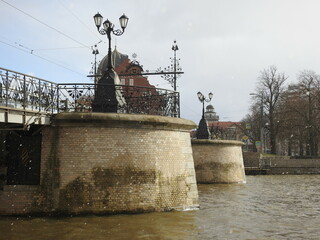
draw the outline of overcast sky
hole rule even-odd
[[[239,121],[247,114],[251,100],[249,94],[255,91],[256,84],[260,71],[275,64],[281,72],[285,72],[289,77],[288,82],[294,82],[299,71],[309,69],[319,73],[320,53],[320,0],[93,0],[89,1],[85,0],[0,0],[0,22],[1,26],[0,41],[0,67],[28,74],[51,81],[63,83],[86,82],[91,81],[86,77],[91,69],[94,58],[90,47],[102,40],[98,47],[99,51],[98,60],[107,54],[107,37],[98,34],[92,16],[98,12],[115,24],[115,28],[119,27],[118,19],[124,12],[130,19],[125,33],[119,37],[112,36],[112,48],[116,43],[118,51],[131,57],[134,52],[138,55],[137,59],[145,70],[153,71],[160,67],[170,66],[170,59],[173,55],[171,48],[174,39],[180,48],[177,53],[184,73],[178,80],[178,90],[181,95],[181,115],[198,123],[201,117],[202,104],[198,101],[196,93],[200,91],[206,95],[211,91],[214,95],[212,103],[222,121]],[[149,76],[150,82],[162,88],[172,89],[161,77]]]

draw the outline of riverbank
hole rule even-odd
[[[297,159],[288,157],[290,156],[262,155],[260,153],[248,152],[243,152],[243,156],[246,175],[281,175],[286,174],[290,175],[313,174],[320,174],[320,159],[311,158]]]

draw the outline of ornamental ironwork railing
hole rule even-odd
[[[114,85],[116,94],[118,113],[141,114],[159,115],[163,116],[180,117],[179,104],[179,93],[169,90],[151,87],[122,85]],[[57,100],[58,112],[68,111],[81,112],[92,112],[92,103],[94,99],[95,88],[98,86],[94,84],[84,84],[81,83],[77,84],[58,84],[58,98]],[[104,85],[105,89],[109,87],[108,85]],[[108,104],[106,101],[104,104]]]
[[[12,108],[26,110],[31,110],[41,112],[52,113],[57,112],[56,104],[57,98],[57,84],[52,82],[29,75],[25,74],[2,68],[0,68],[0,106],[4,106],[8,108]]]
[[[0,106],[10,108],[25,110],[31,110],[43,113],[52,114],[60,112],[92,112],[92,104],[97,86],[94,84],[76,83],[72,84],[57,84],[43,79],[2,68],[0,68]],[[179,93],[174,91],[152,87],[121,85],[116,85],[111,89],[115,89],[117,101],[117,113],[140,114],[146,114],[167,116],[176,117],[180,117]],[[103,85],[104,88],[109,89],[108,85]],[[102,104],[108,104],[107,100]]]

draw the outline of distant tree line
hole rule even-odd
[[[272,154],[280,154],[292,156],[311,157],[318,156],[319,152],[320,108],[320,76],[311,70],[305,70],[298,73],[296,83],[286,85],[286,81],[288,77],[285,73],[279,72],[276,66],[272,66],[263,70],[259,75],[255,92],[251,94],[253,99],[253,102],[247,115],[242,121],[243,125],[251,125],[250,129],[246,130],[251,142],[261,141],[263,145],[262,148],[263,152],[268,152]]]

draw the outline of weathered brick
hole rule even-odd
[[[246,181],[245,176],[242,152],[242,142],[238,141],[228,140],[207,140],[193,139],[192,144],[193,155],[197,181],[199,183],[242,183]]]
[[[70,213],[87,213],[162,211],[172,209],[182,209],[198,206],[198,193],[196,187],[190,188],[190,184],[196,185],[195,172],[193,166],[193,159],[190,140],[189,130],[195,127],[194,123],[187,120],[165,117],[142,115],[110,114],[82,114],[67,113],[57,115],[56,120],[53,125],[44,129],[42,133],[43,137],[41,171],[41,185],[37,194],[38,203],[33,199],[31,205],[35,210],[44,209],[48,211],[62,211]],[[31,206],[27,211],[33,211]]]

